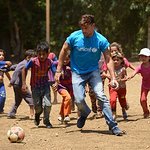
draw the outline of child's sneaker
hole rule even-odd
[[[37,127],[40,123],[40,115],[36,114],[35,113],[35,118],[34,123]]]
[[[63,117],[59,116],[58,118],[58,122],[59,120],[62,124],[63,120]]]
[[[46,124],[46,128],[50,129],[51,127],[52,129],[52,124],[50,122]]]
[[[8,114],[7,119],[16,119],[16,116],[10,115],[9,116]]]
[[[30,115],[29,118],[30,120],[34,120],[34,115]]]
[[[149,113],[144,113],[144,115],[143,115],[146,120],[147,117],[148,119],[150,114]]]
[[[98,111],[96,117],[96,119],[102,118],[103,117],[103,113],[100,111]]]
[[[70,122],[70,118],[71,117],[67,116],[64,118],[64,122]]]

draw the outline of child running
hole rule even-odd
[[[133,78],[136,74],[140,73],[142,77],[141,91],[140,102],[141,105],[143,110],[143,117],[145,118],[149,118],[150,113],[147,105],[147,97],[148,93],[150,90],[150,49],[146,48],[145,48],[141,49],[141,50],[139,54],[139,59],[141,62],[141,63],[135,70],[132,75],[127,78],[129,79]]]
[[[46,126],[46,128],[52,128],[52,124],[50,122],[49,117],[51,109],[51,105],[50,90],[48,79],[48,71],[51,70],[52,70],[52,62],[48,57],[49,46],[47,42],[40,42],[37,46],[37,57],[36,57],[28,62],[25,67],[22,71],[22,88],[23,92],[26,92],[27,90],[26,79],[27,69],[28,71],[31,67],[31,78],[30,82],[33,100],[34,102],[35,115],[35,119],[34,122],[36,126],[39,126],[40,122],[40,116],[42,113],[43,111],[43,122]]]
[[[114,118],[115,120],[116,118],[116,107],[117,97],[122,108],[122,113],[123,117],[126,121],[127,117],[126,109],[127,111],[128,109],[128,107],[126,99],[126,86],[127,74],[126,70],[124,66],[124,62],[122,54],[117,52],[112,54],[112,58],[114,62],[115,75],[117,80],[119,84],[119,85],[118,89],[114,89],[113,86],[114,85],[109,86],[110,102],[111,107]],[[110,79],[108,75],[107,77],[109,79]]]
[[[15,114],[17,113],[17,110],[20,105],[22,101],[23,98],[28,105],[29,105],[30,109],[30,114],[29,118],[32,119],[33,119],[34,115],[34,108],[33,101],[31,93],[27,87],[27,92],[22,92],[22,70],[30,59],[35,56],[35,54],[34,50],[30,49],[25,52],[25,59],[20,62],[17,66],[14,72],[10,81],[10,86],[13,86],[14,94],[15,98],[15,102],[12,107],[9,113],[8,114],[8,118],[12,119],[15,118]]]
[[[4,75],[3,68],[6,68],[11,66],[13,64],[9,61],[4,61],[5,57],[5,51],[2,49],[0,49],[0,114],[3,113],[4,113],[4,109],[6,97],[6,92],[3,79],[4,79]],[[5,72],[6,75],[9,80],[11,79],[10,74],[7,72]]]
[[[70,65],[70,59],[69,54],[65,57],[64,64],[62,70],[62,74],[60,78],[60,83],[59,81],[58,87],[57,89],[59,94],[61,95],[63,99],[62,100],[60,111],[60,117],[59,115],[58,120],[62,123],[66,123],[70,122],[70,119],[69,114],[71,114],[71,103],[73,99],[73,95],[72,82],[72,77]],[[74,101],[73,102],[74,104]]]

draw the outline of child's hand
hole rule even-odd
[[[8,85],[8,87],[11,87],[12,86],[10,82]]]
[[[131,80],[133,77],[134,76],[129,76],[128,78],[127,76],[127,81]]]
[[[27,92],[28,88],[26,84],[23,84],[22,87],[22,92],[25,93]]]
[[[56,81],[53,85],[52,83],[52,87],[55,92],[56,92],[58,87],[58,83]]]
[[[12,64],[10,61],[6,61],[6,64],[7,66],[11,66]]]
[[[61,74],[61,72],[57,72],[56,70],[55,76],[56,77],[54,77],[56,82],[59,83],[61,81],[59,81]]]
[[[85,87],[85,92],[88,93],[89,91],[89,86],[87,84]]]

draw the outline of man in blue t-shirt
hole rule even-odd
[[[115,84],[117,89],[118,84],[115,78],[113,61],[112,60],[110,56],[109,45],[109,43],[106,38],[95,30],[95,25],[94,16],[92,15],[86,14],[81,17],[81,21],[79,23],[81,30],[76,31],[71,34],[66,40],[60,52],[59,57],[59,62],[57,68],[57,70],[55,75],[55,79],[58,83],[62,70],[63,63],[66,55],[69,50],[71,51],[70,56],[72,75],[73,93],[74,91],[75,101],[77,106],[80,113],[80,116],[77,121],[77,127],[81,129],[84,125],[87,118],[91,111],[85,101],[85,87],[88,82],[91,86],[98,100],[99,104],[102,109],[105,118],[110,130],[111,130],[113,134],[118,135],[122,135],[123,133],[118,127],[116,122],[114,121],[110,107],[109,101],[104,93],[102,82],[102,80],[100,76],[100,71],[98,66],[98,62],[100,59],[102,53],[103,53],[105,58],[108,69],[109,70],[112,81],[113,82],[110,82]]]

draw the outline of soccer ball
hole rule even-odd
[[[25,136],[25,132],[24,131],[21,127],[15,126],[14,127],[10,127],[12,128],[8,130],[7,135],[8,138],[10,142],[14,143],[17,142],[17,143],[22,142]]]

